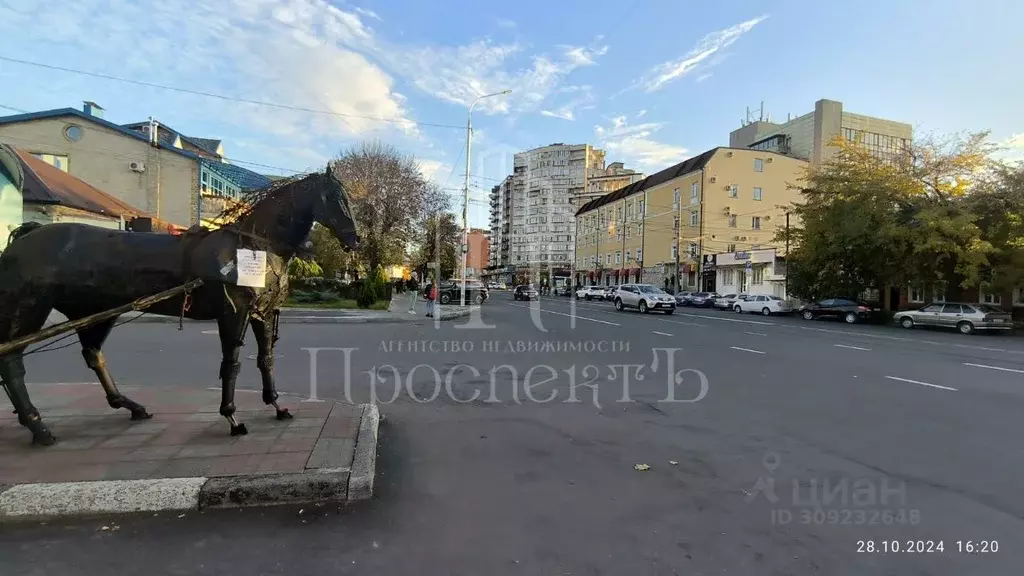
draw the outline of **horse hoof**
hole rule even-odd
[[[44,446],[50,446],[56,443],[56,438],[48,430],[43,432],[33,434],[33,439],[32,443],[35,445]]]
[[[131,414],[131,420],[134,421],[146,420],[150,419],[154,416],[145,410],[139,411],[133,411]]]
[[[277,420],[288,420],[293,418],[293,416],[288,409],[281,409],[276,412],[276,416]]]
[[[230,431],[231,436],[246,435],[248,432],[245,423],[241,423],[231,427],[231,433]]]

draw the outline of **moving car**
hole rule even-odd
[[[964,303],[933,303],[916,310],[903,311],[895,313],[894,318],[902,326],[909,329],[918,325],[954,328],[964,334],[969,334],[977,330],[1011,330],[1013,326],[1011,315],[999,308],[988,304]]]
[[[605,287],[594,285],[584,287],[576,291],[576,298],[577,300],[582,298],[587,300],[598,299],[605,299]]]
[[[572,294],[572,290],[570,286],[565,284],[556,286],[554,290],[554,294],[558,296],[569,296]]]
[[[539,299],[539,293],[533,285],[528,284],[526,285],[521,285],[516,287],[513,294],[513,300],[532,300]]]
[[[850,324],[876,319],[880,311],[864,302],[845,298],[830,298],[802,306],[799,310],[801,317],[807,320],[813,320],[819,318],[829,318],[840,319]]]
[[[733,308],[735,312],[740,313],[746,312],[751,313],[759,313],[765,316],[773,314],[789,314],[792,310],[790,303],[777,296],[771,295],[749,295],[744,299],[736,301]]]
[[[445,305],[454,303],[459,304],[461,296],[461,282],[457,282],[452,280],[441,283],[438,287],[438,297],[440,304]],[[466,301],[478,305],[486,301],[489,295],[488,290],[483,284],[477,281],[469,281],[466,285]]]
[[[674,296],[663,291],[655,286],[647,284],[626,284],[619,287],[614,297],[615,309],[621,311],[628,307],[637,309],[642,313],[647,313],[652,310],[661,311],[669,315],[673,313],[676,307],[676,302]]]

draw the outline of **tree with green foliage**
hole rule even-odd
[[[838,148],[835,155],[819,167],[810,167],[802,184],[803,200],[791,207],[791,229],[777,233],[776,242],[791,244],[787,267],[791,294],[808,299],[836,296],[854,297],[868,288],[910,284],[933,285],[940,281],[966,286],[976,284],[989,264],[988,258],[994,252],[967,200],[990,164],[986,133],[980,133],[941,141],[928,140],[911,143],[904,155],[887,161],[877,158],[859,143],[840,140],[831,143]]]
[[[416,259],[417,266],[429,265],[439,261],[441,278],[451,278],[460,267],[460,257],[459,248],[461,244],[461,229],[455,220],[454,215],[448,212],[441,212],[427,218],[422,235]],[[432,268],[429,274],[433,274]]]
[[[291,279],[297,279],[314,277],[318,277],[322,276],[324,271],[315,260],[306,260],[298,258],[293,258],[289,263],[288,270],[288,274]]]

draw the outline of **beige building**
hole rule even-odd
[[[823,99],[816,102],[814,111],[789,120],[782,124],[773,123],[770,118],[759,117],[755,120],[747,119],[742,127],[730,133],[729,146],[735,148],[746,148],[774,152],[802,159],[818,165],[829,158],[837,149],[829,143],[839,137],[862,143],[878,157],[889,159],[901,154],[906,149],[912,138],[912,125],[844,111],[842,102]]]
[[[590,200],[618,190],[645,178],[645,174],[637,172],[631,169],[625,169],[623,162],[614,162],[605,167],[596,167],[591,169],[588,179],[586,191],[577,197],[577,205],[581,205]]]
[[[68,108],[0,117],[0,142],[28,152],[45,162],[134,207],[163,221],[186,227],[202,220],[207,224],[216,223],[209,218],[232,199],[238,199],[243,191],[260,188],[271,183],[267,177],[226,162],[223,157],[223,148],[219,140],[186,137],[154,121],[124,125],[118,125],[103,118],[104,110],[93,102],[86,102],[82,110]]]
[[[608,195],[593,200],[581,207],[576,216],[577,237],[574,281],[582,284],[593,283],[608,285],[628,281],[642,281],[663,286],[715,290],[717,272],[712,264],[702,268],[705,255],[777,248],[780,259],[785,254],[773,239],[777,230],[786,225],[787,207],[800,200],[800,191],[792,187],[801,180],[809,163],[803,160],[767,151],[718,147],[666,169]]]

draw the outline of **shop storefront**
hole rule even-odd
[[[765,294],[785,298],[785,265],[777,256],[775,248],[719,254],[715,254],[715,274],[716,291],[721,294],[734,293]]]
[[[717,254],[705,254],[701,266],[700,275],[701,279],[700,286],[700,290],[706,292],[715,292],[717,284]]]

